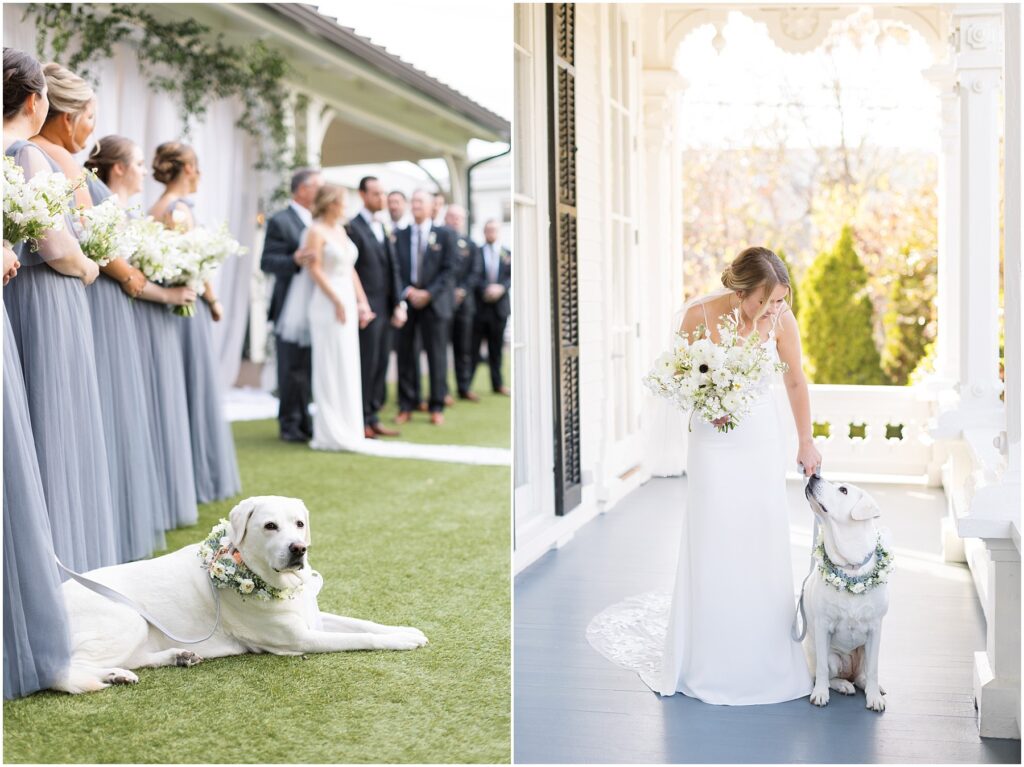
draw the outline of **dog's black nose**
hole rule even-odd
[[[290,552],[294,555],[300,556],[306,553],[307,549],[307,546],[295,543],[292,543],[289,547]]]

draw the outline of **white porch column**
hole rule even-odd
[[[997,318],[999,249],[998,172],[998,98],[1001,85],[1002,55],[1002,7],[993,5],[964,5],[955,7],[952,12],[956,54],[955,64],[960,105],[960,234],[959,333],[961,340],[956,372],[959,398],[955,406],[939,416],[933,436],[951,438],[959,437],[965,428],[1001,428],[1006,412],[999,398],[1001,387],[998,377],[998,325]]]
[[[1021,156],[1021,25],[1020,6],[1009,4],[1001,7],[967,6],[956,8],[964,140],[964,255],[973,255],[965,264],[964,342],[961,351],[961,413],[968,417],[960,423],[960,432],[970,458],[970,474],[962,484],[968,512],[957,520],[958,533],[963,537],[984,540],[985,556],[968,558],[986,617],[986,649],[975,654],[974,689],[980,734],[987,737],[1020,738],[1020,546],[1021,498],[1020,455],[1021,191],[1020,184]],[[996,163],[996,100],[1003,49],[1006,53],[1005,156],[1005,255],[1006,405],[993,421],[990,416],[986,377],[977,373],[997,360],[996,318],[998,250],[989,251],[989,240],[998,249],[996,179],[987,181],[988,169]],[[973,163],[986,172],[977,174],[975,186],[966,182]],[[987,217],[969,201],[977,195],[977,204],[990,207]],[[1005,42],[1001,12],[1006,8]],[[967,246],[979,246],[972,254]]]
[[[444,157],[449,173],[449,203],[454,203],[466,206],[466,188],[467,174],[469,163],[466,157],[447,154]]]
[[[640,353],[644,370],[668,345],[674,313],[682,304],[683,292],[682,269],[681,152],[677,127],[679,98],[688,83],[672,68],[647,68],[641,71],[644,205],[639,240],[644,266],[643,275]],[[644,449],[647,467],[653,475],[668,476],[681,474],[685,465],[685,419],[665,402],[645,395],[641,429],[648,439]]]
[[[938,280],[937,299],[938,333],[936,341],[935,374],[929,382],[930,388],[951,390],[955,387],[960,353],[960,307],[958,287],[961,283],[960,274],[963,262],[960,255],[960,103],[956,82],[956,72],[952,63],[944,63],[925,70],[924,75],[935,87],[939,98],[940,112],[940,151],[938,161]]]

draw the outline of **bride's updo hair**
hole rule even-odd
[[[14,48],[3,47],[4,73],[3,114],[4,119],[12,118],[18,114],[31,94],[41,94],[46,86],[46,81],[40,63],[30,55]]]
[[[94,147],[84,165],[88,169],[95,171],[102,182],[109,183],[112,169],[117,164],[128,166],[132,164],[134,143],[130,139],[117,135],[111,135],[101,138]]]
[[[338,201],[344,209],[345,196],[345,192],[343,188],[335,184],[325,183],[318,191],[313,204],[312,214],[314,218],[318,218],[324,215],[331,204]]]
[[[43,66],[43,72],[47,83],[49,106],[46,121],[47,123],[63,114],[68,114],[75,118],[85,110],[89,103],[95,99],[95,93],[88,83],[82,78],[59,64],[52,62]]]
[[[773,251],[763,247],[749,247],[741,252],[722,272],[721,279],[724,286],[744,297],[753,291],[763,287],[765,297],[770,296],[778,285],[785,285],[787,289],[786,302],[791,303],[792,289],[789,273],[784,263]],[[768,307],[766,302],[755,318],[755,322]]]
[[[157,147],[153,162],[153,177],[158,183],[169,184],[176,180],[182,174],[187,164],[196,164],[197,156],[190,145],[176,141],[169,141],[161,144]]]

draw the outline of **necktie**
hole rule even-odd
[[[421,276],[422,272],[424,255],[426,248],[426,242],[422,231],[417,226],[418,233],[418,237],[416,259],[416,269],[417,281]]]
[[[498,261],[496,252],[492,245],[488,245],[488,278],[491,283],[497,283],[498,279],[497,272]]]

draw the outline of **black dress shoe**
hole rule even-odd
[[[310,442],[311,437],[307,436],[300,432],[288,432],[280,434],[280,439],[285,442],[302,443]]]

